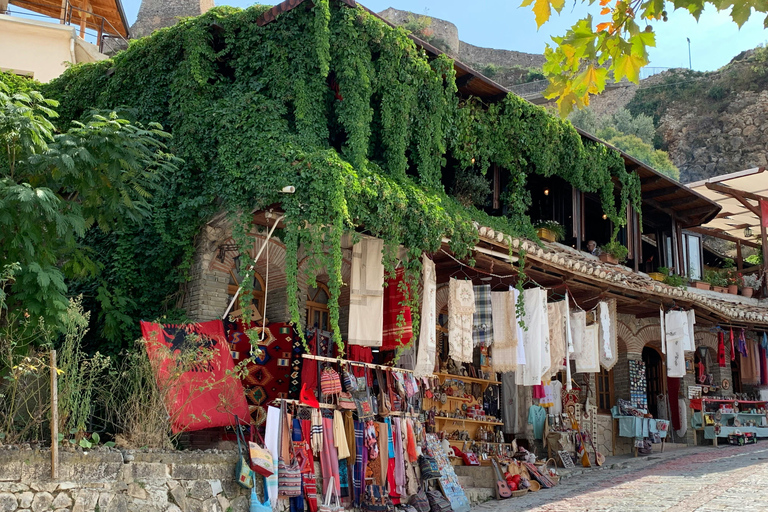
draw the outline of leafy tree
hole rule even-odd
[[[544,95],[551,99],[556,98],[561,117],[566,117],[574,107],[582,108],[589,105],[590,96],[602,92],[609,77],[618,82],[625,78],[635,83],[639,83],[639,70],[648,64],[647,48],[655,46],[654,22],[667,21],[668,10],[685,9],[697,20],[708,4],[719,11],[728,10],[733,21],[740,27],[751,17],[753,9],[757,13],[768,13],[768,2],[757,2],[753,0],[690,0],[686,2],[661,0],[598,0],[601,7],[598,21],[591,14],[579,20],[561,37],[553,37],[554,46],[547,45],[545,52],[546,62],[543,68],[551,84]],[[523,0],[521,6],[532,6],[538,28],[549,20],[553,10],[560,13],[565,5],[565,0]],[[768,28],[768,16],[763,24]],[[591,6],[596,0],[589,0]],[[599,22],[593,27],[594,20]]]
[[[652,145],[655,130],[652,117],[643,114],[633,117],[627,109],[621,109],[611,116],[598,118],[590,108],[586,108],[572,112],[569,118],[574,126],[595,135],[635,158],[643,162],[674,179],[679,180],[679,169],[672,163],[667,152],[655,149]]]
[[[83,238],[89,228],[103,231],[118,230],[146,219],[151,214],[150,197],[160,188],[162,174],[174,167],[174,158],[167,154],[162,140],[169,136],[156,123],[146,127],[133,123],[114,112],[91,112],[64,133],[58,133],[52,122],[58,115],[53,109],[59,105],[33,89],[22,92],[24,88],[0,75],[0,146],[4,150],[0,156],[0,268],[15,264],[20,266],[6,297],[7,308],[23,310],[33,317],[42,317],[51,325],[56,325],[68,306],[66,278],[98,275],[99,268]]]

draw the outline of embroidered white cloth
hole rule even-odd
[[[493,352],[492,365],[495,372],[501,373],[515,371],[517,367],[517,348],[518,344],[514,294],[511,290],[500,292],[491,292],[493,331]]]
[[[524,330],[520,325],[519,319],[517,317],[517,302],[520,296],[520,292],[514,286],[510,286],[510,290],[513,294],[513,298],[515,310],[515,321],[517,333],[516,362],[518,366],[526,364],[525,351],[523,342]]]
[[[574,310],[570,315],[569,321],[571,338],[571,342],[573,346],[573,351],[570,355],[570,360],[578,361],[582,354],[583,350],[584,336],[584,332],[586,328],[586,312],[579,310]]]
[[[582,339],[582,352],[576,360],[576,373],[599,373],[600,369],[598,331],[598,324],[594,323],[584,327],[584,335]],[[584,314],[584,320],[586,323],[586,313],[581,312]]]
[[[668,377],[673,377],[682,378],[686,375],[684,353],[685,339],[687,328],[687,313],[680,311],[671,311],[666,314],[665,321],[666,340],[667,372]]]
[[[666,354],[666,341],[665,318],[665,313],[662,306],[660,306],[660,338],[661,348],[662,354]]]
[[[472,337],[473,315],[475,308],[475,300],[473,288],[471,281],[451,278],[449,284],[449,291],[448,310],[449,348],[450,356],[457,362],[473,362],[473,341]]]
[[[566,343],[567,348],[565,361],[566,369],[566,390],[571,391],[571,363],[570,365],[571,355],[574,351],[574,347],[572,339],[569,297],[569,293],[566,289],[565,306],[565,321]]]
[[[564,301],[547,304],[550,342],[550,367],[546,377],[555,377],[559,371],[565,368],[564,361],[566,356],[565,321],[565,315],[566,305]]]
[[[348,344],[375,347],[381,347],[383,337],[383,299],[384,267],[382,262],[383,240],[374,238],[364,238],[353,246],[352,257],[352,265],[350,279],[350,298],[348,340]]]
[[[616,299],[610,299],[607,301],[601,302],[598,308],[599,316],[600,354],[600,364],[607,370],[612,369],[618,360],[617,329]]]
[[[436,352],[436,332],[435,328],[437,324],[436,309],[436,274],[434,262],[424,254],[422,260],[422,298],[420,331],[418,345],[418,356],[413,375],[418,378],[429,376],[434,373]]]
[[[691,310],[686,311],[686,333],[684,343],[684,351],[696,351],[695,347],[694,328],[696,320],[695,317],[695,312],[692,308]]]
[[[524,290],[525,316],[525,324],[527,328],[523,336],[523,342],[525,351],[526,363],[521,370],[519,362],[516,374],[516,380],[519,385],[530,386],[541,384],[542,378],[550,368],[550,346],[547,310],[547,295],[545,290],[537,287]]]

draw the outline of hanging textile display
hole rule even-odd
[[[576,369],[576,373],[600,373],[599,334],[598,323],[594,323],[583,327],[582,346],[582,351],[575,360]],[[573,326],[575,319],[581,324],[583,317],[583,323],[586,324],[586,316],[585,312],[579,312],[571,316]]]
[[[408,290],[404,280],[404,269],[401,267],[396,270],[395,278],[387,280],[387,285],[384,289],[384,310],[382,344],[382,350],[395,350],[402,346],[408,345],[413,337],[411,307],[402,304],[408,299],[407,294]]]
[[[693,309],[686,311],[686,344],[684,347],[684,351],[695,351],[695,325],[696,321],[695,316],[695,312]]]
[[[758,350],[759,354],[760,374],[760,385],[764,386],[768,385],[768,362],[766,358],[766,349],[761,345],[759,345]]]
[[[523,340],[526,362],[522,367],[518,364],[518,369],[516,373],[516,381],[518,385],[531,386],[540,384],[543,377],[550,368],[550,350],[549,331],[547,311],[547,292],[543,289],[537,287],[524,290],[525,316],[525,324],[527,328],[523,335]]]
[[[665,317],[665,313],[662,305],[659,310],[660,316],[660,336],[661,350],[662,354],[666,354],[666,336]]]
[[[737,349],[742,357],[748,357],[749,353],[747,347],[744,328],[742,328],[739,335]]]
[[[544,381],[557,375],[565,366],[564,362],[566,355],[565,318],[566,305],[565,301],[554,302],[547,305],[550,343],[550,368],[546,375]]]
[[[174,433],[231,425],[234,421],[234,415],[244,418],[250,416],[242,382],[233,375],[234,363],[221,319],[207,322],[183,325],[163,325],[141,321],[141,328],[148,356],[152,363],[158,386],[163,392],[166,409],[171,418],[171,426]],[[174,357],[184,349],[199,350],[200,362],[195,364],[183,363],[189,366],[182,374],[178,376],[178,362]],[[221,407],[222,403],[228,404],[226,410]]]
[[[730,351],[731,357],[731,361],[735,361],[736,351],[735,352],[734,339],[733,329],[731,326],[730,331],[730,345],[731,353]]]
[[[492,314],[491,291],[490,285],[474,285],[473,289],[475,301],[475,310],[473,314],[472,336],[474,346],[490,346],[493,342],[493,329]]]
[[[473,340],[472,336],[473,316],[475,309],[475,298],[472,283],[466,280],[459,280],[452,278],[449,283],[448,315],[449,345],[450,356],[457,362],[473,362]]]
[[[616,299],[610,299],[606,301],[600,302],[598,307],[599,315],[600,356],[600,365],[607,370],[611,370],[615,365],[618,359],[617,324]]]
[[[726,359],[724,337],[724,333],[721,329],[718,332],[718,364],[720,368],[726,367]]]
[[[518,433],[517,414],[517,385],[515,381],[515,372],[507,372],[501,374],[501,397],[504,405],[501,409],[504,426],[504,432],[510,434]]]
[[[280,437],[282,430],[281,422],[282,416],[280,409],[275,407],[269,406],[267,410],[266,424],[264,440],[266,449],[272,454],[273,460],[278,461],[280,457]],[[278,503],[278,473],[275,473],[266,479],[266,492],[269,497],[273,510],[277,509]]]
[[[573,351],[570,357],[572,360],[577,361],[582,357],[584,337],[584,333],[586,326],[586,311],[576,310],[570,314],[570,318],[569,318],[571,342],[573,346]]]
[[[415,377],[424,377],[432,375],[434,371],[437,346],[435,325],[437,325],[436,306],[436,275],[434,262],[425,255],[422,255],[422,302],[420,322],[420,330],[418,342],[418,355],[414,372]]]
[[[491,292],[493,328],[493,356],[492,363],[494,371],[501,373],[515,371],[517,364],[517,350],[518,342],[517,331],[518,327],[515,314],[515,306],[514,293],[510,291]]]
[[[350,282],[350,295],[348,341],[349,345],[358,345],[372,347],[381,347],[383,338],[383,297],[384,267],[382,262],[383,246],[383,240],[375,238],[366,237],[353,246]]]
[[[518,366],[526,364],[525,352],[523,340],[524,330],[520,324],[519,319],[515,317],[516,328],[517,332],[517,339],[516,362]],[[511,285],[509,289],[513,294],[513,302],[515,306],[515,314],[517,314],[517,310],[516,306],[520,296],[520,291]]]
[[[686,333],[687,316],[685,312],[677,311],[671,311],[666,314],[665,322],[667,357],[667,376],[672,377],[681,378],[685,376],[684,338]]]
[[[570,312],[570,301],[569,297],[570,293],[566,288],[565,305],[565,323],[566,345],[565,368],[566,366],[566,391],[571,391],[571,365],[570,363],[571,357],[574,352],[574,346],[572,336],[570,320],[571,319]]]

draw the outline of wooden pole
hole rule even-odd
[[[768,269],[768,237],[766,233],[766,228],[763,224],[761,215],[760,217],[761,231],[762,250],[763,260],[763,275],[766,276],[766,269]],[[763,279],[763,288],[764,296],[768,295],[768,283],[766,283],[767,279]]]
[[[60,15],[59,20],[60,18],[60,24],[65,24],[67,7],[68,7],[68,0],[62,0],[61,3]]]
[[[740,273],[743,269],[743,262],[742,249],[742,245],[740,241],[736,241],[737,259],[737,269]]]
[[[58,480],[58,465],[59,461],[58,452],[58,402],[56,356],[56,350],[51,350],[50,359],[51,407],[51,422],[50,426],[51,436],[51,476],[52,480]]]

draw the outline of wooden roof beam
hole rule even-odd
[[[643,198],[651,199],[665,196],[670,195],[680,190],[681,187],[673,186],[671,187],[666,187],[654,190],[649,191],[642,194]]]
[[[728,234],[719,232],[710,228],[698,227],[694,227],[688,228],[686,230],[705,235],[710,236],[732,242],[736,243],[740,243],[747,246],[755,248],[760,248],[760,245],[754,242],[738,238]]]
[[[706,186],[708,189],[713,190],[732,197],[738,201],[759,218],[761,218],[761,214],[760,209],[747,201],[747,199],[758,201],[768,201],[768,197],[760,196],[760,195],[740,190],[724,185],[717,183],[707,183]]]

